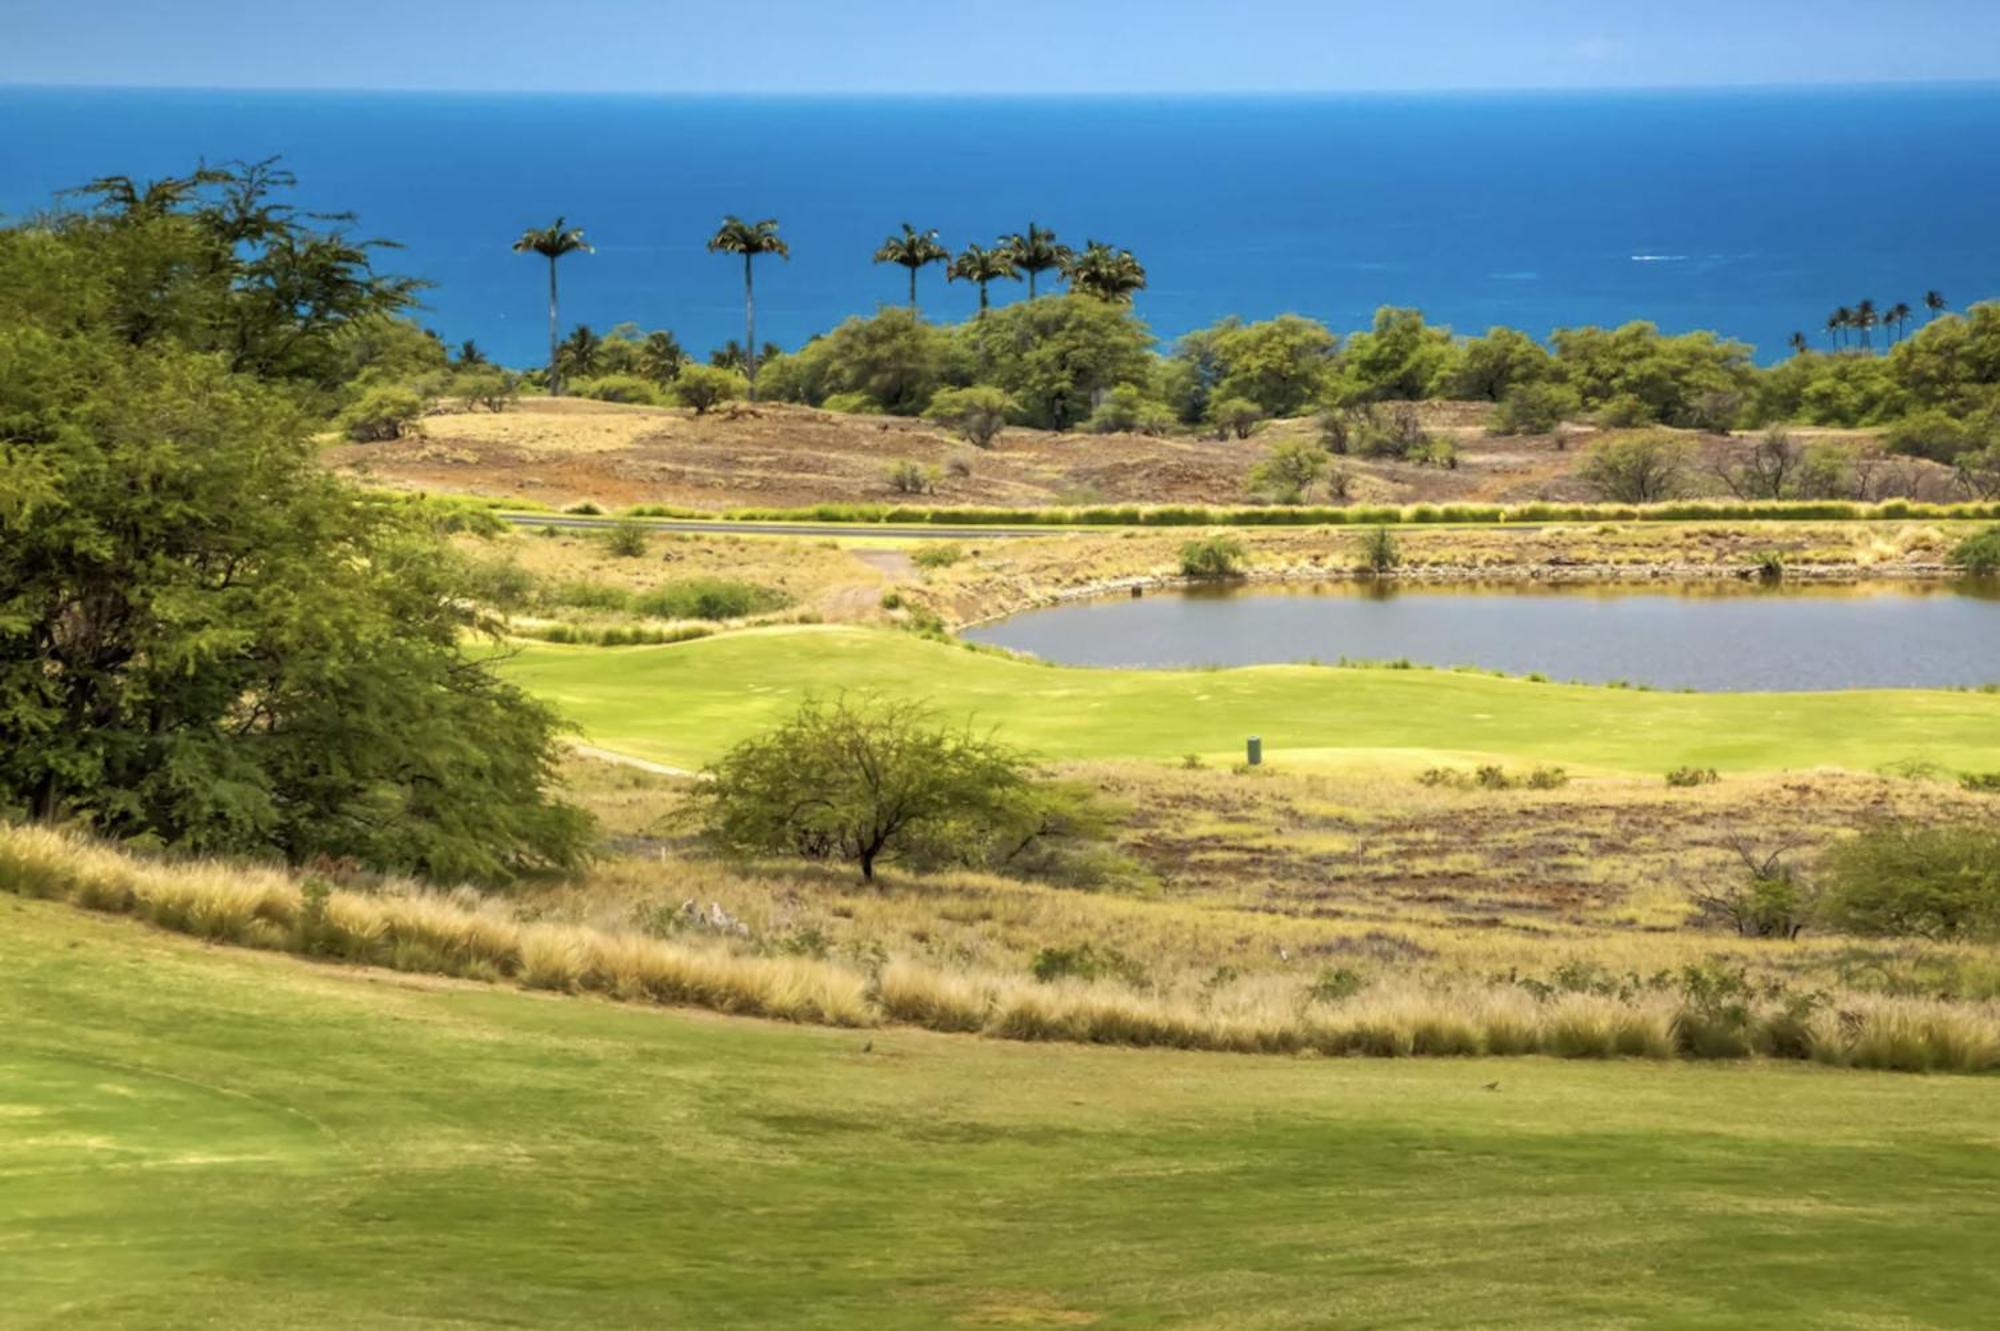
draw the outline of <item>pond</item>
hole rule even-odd
[[[1972,583],[1804,588],[1732,584],[1693,587],[1498,585],[1437,587],[1334,582],[1313,586],[1195,589],[1089,601],[1030,611],[968,630],[963,636],[1069,665],[1167,668],[1340,660],[1409,662],[1435,666],[1466,665],[1564,680],[1712,691],[1780,691],[1983,685],[2000,681],[2000,586]]]

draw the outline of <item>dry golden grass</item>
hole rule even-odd
[[[1805,1012],[1775,996],[1746,1001],[1739,1016],[1720,1018],[1665,990],[1536,992],[1512,984],[1408,975],[1349,994],[1327,994],[1285,974],[1183,978],[1146,988],[1105,980],[1061,978],[1046,982],[971,966],[949,969],[880,952],[872,966],[802,955],[770,955],[719,943],[698,945],[570,921],[512,919],[494,904],[393,885],[368,893],[334,890],[272,871],[212,862],[160,863],[42,828],[0,827],[0,890],[64,899],[210,939],[448,975],[512,981],[526,987],[847,1026],[897,1021],[994,1037],[1271,1053],[1391,1056],[1445,1056],[1536,1052],[1574,1058],[1778,1055],[1912,1071],[1984,1071],[2000,1066],[2000,1006],[1871,995],[1843,995]]]

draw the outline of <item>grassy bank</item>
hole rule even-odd
[[[1177,757],[1190,752],[1231,761],[1249,734],[1261,734],[1275,763],[1301,765],[1386,761],[1410,767],[1445,758],[1482,757],[1651,774],[1686,765],[1733,771],[1821,766],[1865,769],[1914,759],[1965,770],[1985,770],[2000,745],[2000,694],[1902,690],[1778,695],[1672,694],[1564,685],[1450,672],[1279,666],[1217,671],[1082,670],[1038,665],[891,632],[835,627],[759,630],[672,646],[607,649],[530,645],[506,666],[511,677],[562,707],[598,745],[679,766],[697,766],[788,713],[806,693],[869,689],[932,699],[946,714],[970,715],[1046,758]]]
[[[1209,526],[1351,526],[1456,524],[1467,525],[1602,522],[1976,520],[2000,519],[2000,502],[1930,503],[1899,499],[1876,503],[1845,501],[1750,501],[1706,499],[1642,504],[1584,503],[1349,505],[1133,505],[1074,507],[995,507],[836,503],[784,508],[734,508],[721,513],[668,505],[637,505],[623,511],[630,519],[717,519],[740,521],[924,525],[1196,527]]]
[[[2000,1219],[1989,1082],[1832,1072],[1807,1066],[1447,1061],[1286,1061],[970,1041],[907,1031],[847,1032],[650,1012],[217,950],[47,903],[0,900],[0,1108],[0,1243],[22,1259],[10,1264],[6,1319],[13,1327],[627,1325],[846,1327],[1256,1325],[1861,1324],[1980,1326],[2000,1293],[1985,1241]]]

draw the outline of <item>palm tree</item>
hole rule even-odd
[[[486,355],[473,339],[468,338],[461,343],[457,355],[457,363],[464,367],[482,366],[489,363]]]
[[[1836,350],[1840,349],[1844,336],[1844,331],[1852,323],[1852,312],[1844,305],[1834,310],[1827,319],[1825,327]]]
[[[1026,234],[1019,233],[1003,238],[1001,245],[1012,257],[1017,267],[1027,273],[1029,298],[1035,298],[1038,274],[1061,269],[1074,257],[1069,247],[1058,244],[1053,230],[1044,229],[1031,222]]]
[[[909,305],[914,313],[917,309],[916,275],[922,267],[933,263],[948,262],[951,257],[949,251],[938,242],[936,229],[918,232],[907,222],[903,222],[901,236],[891,234],[872,256],[875,263],[893,263],[907,268],[909,278]]]
[[[989,309],[988,285],[993,280],[1020,280],[1020,266],[1011,249],[1004,244],[991,250],[972,243],[952,260],[947,270],[947,281],[967,280],[976,283],[979,291],[979,314],[983,318]]]
[[[1864,299],[1857,304],[1853,312],[1853,325],[1860,330],[1861,345],[1864,350],[1871,350],[1870,330],[1879,324],[1880,320],[1872,300]]]
[[[1795,331],[1790,335],[1789,344],[1791,349],[1795,355],[1803,355],[1809,350],[1809,344],[1806,334],[1801,331]]]
[[[549,308],[548,321],[549,355],[548,388],[551,396],[561,396],[561,382],[558,361],[558,298],[557,261],[573,252],[593,252],[592,247],[585,242],[582,228],[567,228],[563,217],[559,215],[549,227],[527,229],[512,246],[513,252],[539,254],[549,261]]]
[[[1116,250],[1101,241],[1089,240],[1083,253],[1073,255],[1062,269],[1073,290],[1089,294],[1108,301],[1129,302],[1133,293],[1146,287],[1146,272],[1129,250]]]
[[[657,383],[665,384],[675,378],[687,360],[686,353],[672,332],[662,330],[649,333],[639,348],[637,359],[638,368],[645,377]]]
[[[1899,301],[1890,309],[1885,317],[1885,321],[1892,326],[1895,332],[1895,339],[1899,342],[1908,321],[1913,312],[1908,303]]]
[[[1935,289],[1926,290],[1923,301],[1930,318],[1934,318],[1948,308],[1946,300],[1942,293]]]
[[[710,252],[737,254],[743,256],[746,314],[746,333],[745,346],[752,349],[746,357],[746,374],[751,401],[756,397],[756,372],[753,270],[753,261],[759,255],[768,253],[789,260],[789,246],[777,233],[777,219],[764,219],[748,224],[733,215],[728,215],[706,246]]]
[[[578,324],[559,346],[557,361],[564,378],[587,378],[596,373],[604,340],[586,324]]]

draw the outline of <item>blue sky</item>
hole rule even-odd
[[[846,0],[763,0],[747,6],[665,0],[79,0],[0,0],[0,83],[608,92],[1198,93],[1687,86],[1982,80],[2000,77],[2000,0],[993,0],[881,6]]]

